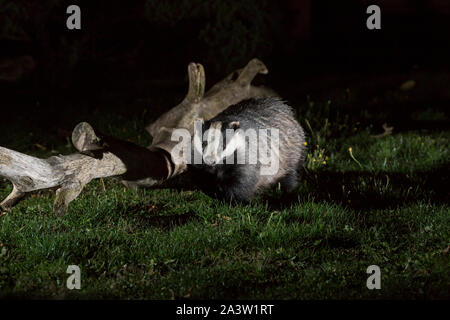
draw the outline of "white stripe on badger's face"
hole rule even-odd
[[[220,163],[220,158],[221,150],[219,150],[220,146],[223,139],[221,131],[222,126],[222,122],[212,122],[208,130],[205,132],[207,145],[203,152],[203,158],[204,162],[208,165],[212,165]]]
[[[204,121],[202,118],[198,118],[194,120],[194,136],[193,141],[195,153],[194,151],[194,164],[201,164],[202,162],[203,153],[202,140],[202,127],[204,123]]]
[[[242,134],[241,130],[234,131],[233,129],[227,129],[235,132],[229,142],[227,140],[227,144],[225,150],[222,152],[221,157],[223,159],[233,154],[237,149],[241,149],[245,147],[245,139],[243,135]]]
[[[203,153],[203,160],[207,165],[211,165],[222,164],[224,159],[229,156],[233,154],[237,149],[245,146],[245,140],[240,130],[236,131],[232,129],[227,129],[227,136],[232,136],[230,140],[227,144],[224,151],[220,149],[222,145],[223,147],[222,123],[220,122],[213,122],[207,132],[207,145]],[[232,135],[229,135],[229,130],[230,130]]]

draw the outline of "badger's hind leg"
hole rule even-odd
[[[280,180],[281,189],[286,192],[288,193],[292,193],[293,192],[298,188],[299,184],[299,177],[297,172],[290,172],[282,178]]]

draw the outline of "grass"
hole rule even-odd
[[[376,95],[378,103],[362,104],[344,91],[344,97],[329,97],[313,103],[310,99],[299,98],[298,115],[308,135],[308,154],[298,192],[292,196],[283,194],[276,188],[248,206],[232,205],[212,198],[177,181],[167,188],[126,190],[118,180],[105,179],[106,191],[99,180],[90,183],[63,217],[56,217],[50,212],[54,195],[53,191],[40,191],[30,195],[10,212],[0,216],[0,297],[66,298],[203,299],[448,299],[450,283],[449,256],[450,222],[447,179],[449,173],[449,130],[423,130],[416,128],[394,131],[394,135],[373,139],[379,120],[397,116],[375,111],[387,101],[401,105],[411,101],[411,94],[389,90]],[[67,141],[32,125],[26,130],[24,121],[2,130],[2,145],[42,157],[59,152],[67,154],[74,151]],[[143,128],[152,116],[142,110],[129,117],[113,112],[105,119],[95,115],[90,120],[107,133],[145,145],[150,141]],[[412,113],[411,121],[446,121],[447,114],[428,105],[421,114],[420,108]],[[66,289],[67,265],[76,264],[81,268],[82,290]],[[381,267],[381,290],[368,290],[366,268],[375,264]],[[0,184],[0,197],[5,198],[12,186],[3,179]],[[73,116],[70,121],[86,120],[86,113]],[[38,141],[45,148],[35,148]],[[416,101],[425,94],[420,91]]]

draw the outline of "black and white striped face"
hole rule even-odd
[[[226,124],[218,121],[216,122],[212,122],[207,130],[203,133],[202,152],[202,157],[205,164],[213,166],[219,164],[223,164],[226,158],[234,153],[238,149],[245,146],[245,140],[240,130],[236,130],[239,128],[239,122],[235,121]]]

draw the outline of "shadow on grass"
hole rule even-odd
[[[379,172],[375,173],[362,171],[356,171],[340,172],[324,170],[307,173],[303,173],[300,181],[301,185],[298,192],[287,194],[279,191],[273,190],[264,194],[255,201],[267,203],[271,210],[283,210],[300,203],[305,199],[321,202],[323,201],[356,210],[375,209],[393,209],[406,204],[424,201],[439,204],[449,204],[448,191],[446,180],[450,173],[450,165],[446,163],[433,169],[408,173],[402,172]],[[195,213],[191,213],[183,215],[158,215],[158,209],[148,206],[133,206],[126,209],[131,215],[139,216],[143,224],[169,229],[175,226],[184,224],[196,218]],[[195,179],[195,175],[188,173],[152,189],[169,188],[180,191],[194,190],[201,191],[213,198],[221,201],[219,197],[212,191],[202,187]]]
[[[303,177],[307,180],[308,195],[313,197],[317,200],[323,200],[345,204],[351,208],[356,209],[383,209],[394,208],[409,203],[413,203],[419,201],[429,201],[438,204],[449,204],[448,189],[445,182],[450,172],[450,165],[443,165],[430,170],[422,171],[416,171],[411,173],[397,172],[381,172],[375,173],[354,171],[348,172],[340,172],[322,171]]]
[[[126,217],[132,219],[135,225],[139,229],[144,229],[150,227],[154,227],[159,228],[163,230],[171,230],[176,227],[184,225],[192,221],[198,221],[199,219],[197,215],[194,212],[190,211],[184,214],[177,214],[163,215],[159,213],[160,209],[154,205],[150,204],[144,205],[136,205],[126,206],[122,212],[126,212]]]
[[[397,172],[380,172],[376,173],[357,171],[346,172],[322,171],[317,171],[310,173],[304,173],[302,177],[303,182],[298,193],[290,194],[282,194],[274,192],[265,195],[261,198],[267,202],[271,210],[280,210],[286,208],[303,199],[312,199],[317,202],[323,201],[346,206],[354,210],[373,209],[389,209],[420,201],[427,201],[437,204],[449,204],[448,189],[445,184],[450,172],[450,165],[445,164],[439,167],[425,171],[416,171],[411,173]]]

